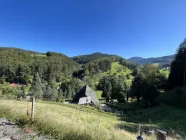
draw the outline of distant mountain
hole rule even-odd
[[[122,57],[115,55],[104,54],[102,53],[97,52],[97,53],[90,54],[77,56],[72,57],[73,60],[80,64],[85,64],[95,60],[98,59],[105,57],[114,57],[119,59],[123,58]]]
[[[137,57],[133,57],[129,59],[128,60],[132,62],[141,64],[154,63],[158,63],[159,65],[170,64],[172,60],[173,60],[175,55],[168,55],[170,56],[155,57],[147,58]]]
[[[128,59],[129,61],[137,63],[145,58],[139,57],[130,57],[132,58]]]

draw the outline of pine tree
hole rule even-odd
[[[125,82],[122,86],[121,84],[118,88],[119,88],[118,92],[119,91],[117,95],[117,98],[118,102],[122,103],[120,102],[126,102],[127,94],[127,86]]]
[[[44,98],[49,98],[52,94],[52,90],[49,84],[46,88],[46,90],[44,94]]]
[[[168,88],[171,89],[177,86],[186,86],[186,38],[180,45],[178,49],[177,53],[175,57],[175,60],[172,61],[171,66],[171,70],[168,80]]]
[[[106,97],[106,102],[109,102],[111,94],[112,89],[112,85],[111,85],[110,81],[107,81],[105,84],[103,92],[105,93]]]
[[[133,81],[132,80],[131,92],[131,96],[136,97],[138,102],[139,102],[141,97],[142,97],[144,90],[143,86],[144,88],[144,81],[145,75],[142,73],[138,73],[135,77]]]
[[[36,98],[37,99],[42,99],[43,96],[42,85],[40,78],[38,73],[37,72],[34,76],[32,84],[32,90],[33,94]]]
[[[52,94],[50,96],[50,100],[56,102],[58,97],[58,96],[57,92],[55,88],[52,89]]]

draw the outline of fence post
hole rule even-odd
[[[35,97],[32,97],[32,108],[31,113],[32,123],[34,120],[35,108]]]

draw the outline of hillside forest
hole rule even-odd
[[[41,53],[14,48],[0,48],[0,98],[9,98],[13,99],[24,98],[28,93],[34,96],[38,99],[59,102],[66,100],[71,100],[77,91],[78,91],[86,84],[96,91],[98,98],[103,99],[108,103],[111,101],[116,100],[121,103],[127,102],[131,99],[135,99],[139,102],[141,100],[145,101],[148,106],[152,106],[156,104],[157,99],[169,91],[179,88],[181,95],[181,90],[179,87],[184,87],[185,85],[186,70],[185,66],[186,60],[186,39],[180,45],[175,56],[175,58],[171,63],[170,72],[161,66],[151,63],[144,65],[133,63],[119,56],[99,53],[96,53],[88,55],[84,55],[70,58],[60,53],[51,52]]]
[[[88,55],[76,56],[71,58],[60,53],[52,52],[41,53],[14,48],[0,47],[0,99],[2,102],[1,106],[4,107],[3,102],[11,100],[24,100],[28,95],[36,97],[36,101],[42,102],[44,101],[43,105],[51,106],[52,112],[54,104],[59,104],[71,101],[76,93],[85,85],[89,85],[95,92],[101,104],[105,104],[108,106],[125,112],[125,116],[121,118],[122,123],[127,122],[124,126],[128,126],[127,131],[131,131],[131,129],[136,132],[139,123],[150,124],[152,118],[154,122],[154,126],[150,126],[151,128],[156,126],[157,127],[168,131],[170,136],[177,136],[177,134],[184,137],[186,132],[185,128],[186,124],[183,115],[185,110],[186,90],[186,38],[179,46],[174,58],[171,62],[163,63],[162,65],[162,59],[153,63],[142,64],[129,61],[119,56],[99,53],[95,53]],[[100,115],[105,119],[114,120],[118,123],[118,118],[111,117],[105,117],[105,113],[100,113],[92,109],[88,113],[93,112]],[[72,106],[68,106],[69,110],[73,108],[78,109],[80,107]],[[68,118],[68,115],[63,112],[65,117]],[[51,129],[54,126],[51,122]],[[42,109],[42,104],[38,104]],[[97,106],[96,110],[101,108]],[[76,130],[70,128],[68,130]],[[15,106],[21,105],[20,103]],[[62,107],[66,110],[65,106]],[[56,130],[57,135],[58,130]],[[109,137],[111,136],[109,132]]]

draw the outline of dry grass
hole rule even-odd
[[[58,139],[73,140],[79,139],[84,140],[110,140],[108,139],[117,140],[132,140],[136,139],[137,133],[132,133],[118,127],[121,124],[131,125],[129,123],[125,122],[119,120],[119,118],[111,114],[101,113],[103,112],[99,112],[93,113],[96,111],[91,112],[91,110],[87,111],[81,109],[81,107],[74,106],[69,106],[57,104],[49,104],[45,102],[37,102],[36,107],[34,128],[44,133],[49,134]],[[31,110],[31,103],[29,102],[20,101],[0,100],[0,115],[3,115],[9,118],[18,119],[18,118],[22,119],[26,117],[27,103]],[[151,140],[155,140],[155,136],[147,137],[146,135],[146,139]],[[170,140],[172,139],[167,139]]]

